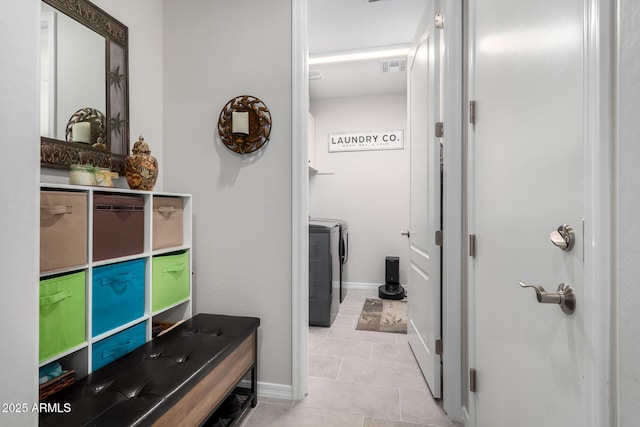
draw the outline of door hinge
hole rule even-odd
[[[444,123],[442,122],[436,122],[435,127],[435,136],[439,138],[442,138],[444,135]]]
[[[443,353],[443,343],[441,339],[437,339],[435,343],[435,353],[438,355],[442,355]]]
[[[444,15],[441,13],[437,13],[435,16],[435,25],[437,29],[443,29],[444,27]]]
[[[436,230],[435,235],[435,244],[438,246],[442,246],[443,244],[443,231],[441,230]]]
[[[477,250],[477,239],[475,234],[471,234],[470,236],[469,234],[469,256],[474,257],[476,256]]]
[[[475,369],[471,368],[469,374],[469,389],[472,393],[477,391],[477,374]]]
[[[475,125],[476,121],[476,101],[472,100],[473,101],[469,101],[469,123]]]

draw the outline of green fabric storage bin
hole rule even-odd
[[[190,293],[189,285],[190,274],[188,252],[183,250],[183,252],[154,256],[152,260],[152,311],[156,312],[188,298]]]
[[[62,353],[85,342],[85,271],[46,279],[40,280],[39,353],[40,362]]]

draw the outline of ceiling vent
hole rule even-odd
[[[401,72],[405,71],[406,67],[406,60],[386,60],[381,62],[382,68],[382,72],[384,73],[397,72]]]

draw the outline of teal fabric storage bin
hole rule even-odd
[[[41,280],[39,287],[39,362],[48,359],[85,342],[85,271]]]
[[[152,311],[156,312],[188,298],[190,294],[189,284],[190,282],[189,260],[187,250],[182,252],[156,256],[152,260]]]
[[[92,353],[92,370],[94,371],[131,352],[146,342],[146,322],[143,322],[93,344]]]
[[[92,338],[103,333],[140,318],[144,315],[145,297],[145,259],[141,259],[93,268],[92,289]]]

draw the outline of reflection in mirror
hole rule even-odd
[[[41,136],[62,140],[69,140],[91,144],[97,143],[96,131],[90,133],[91,137],[67,135],[66,130],[69,123],[79,110],[91,108],[102,113],[106,112],[105,73],[105,38],[62,13],[43,3],[42,7],[41,24]]]
[[[40,72],[41,78],[41,85],[40,92],[41,100],[40,123],[41,136],[55,136],[55,107],[54,105],[56,96],[55,83],[55,35],[56,31],[55,24],[55,14],[52,12],[47,12],[43,11],[41,15],[40,42],[41,52],[41,68]]]

